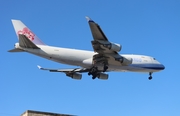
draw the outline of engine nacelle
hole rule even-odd
[[[132,64],[132,58],[122,56],[121,58],[117,58],[114,60],[118,61],[123,65],[128,65]]]
[[[104,73],[100,73],[98,76],[98,79],[107,80],[109,75]]]
[[[120,44],[112,43],[108,44],[105,44],[103,45],[104,47],[109,49],[110,50],[116,51],[117,52],[121,51],[122,47]]]
[[[82,76],[82,74],[76,73],[69,73],[65,75],[72,78],[72,79],[81,80]]]

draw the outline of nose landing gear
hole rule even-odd
[[[152,80],[152,72],[149,72],[149,78],[147,79]]]

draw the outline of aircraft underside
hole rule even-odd
[[[94,65],[91,63],[89,63],[83,64],[83,61],[80,62],[69,59],[63,59],[59,57],[55,57],[52,55],[43,54],[39,54],[39,52],[31,51],[32,50],[28,51],[30,53],[47,59],[50,60],[63,64],[73,65],[74,66],[78,66],[86,68],[89,76],[92,76],[92,79],[96,79],[96,78],[100,79],[104,79],[104,80],[108,79],[109,75],[104,72],[112,72],[110,71],[119,72],[136,72],[149,73],[150,76],[149,77],[150,81],[152,78],[152,74],[153,72],[157,72],[160,70],[152,69],[151,69],[153,65],[150,65],[149,63],[149,68],[147,64],[132,64],[127,66],[117,65],[105,64],[103,63]],[[79,73],[67,73],[66,75],[72,78],[77,79],[79,79],[83,76]],[[142,68],[145,67],[146,65],[146,68]]]

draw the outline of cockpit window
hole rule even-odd
[[[153,60],[156,60],[154,57]]]

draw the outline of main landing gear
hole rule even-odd
[[[98,73],[98,68],[96,67],[92,67],[90,71],[89,70],[88,75],[92,75],[92,79],[95,79],[97,77]]]
[[[103,72],[106,72],[108,68],[108,67],[105,63],[104,65]]]
[[[152,72],[149,72],[149,78],[147,79],[152,80]]]
[[[92,75],[92,79],[96,79],[97,76],[98,78],[98,76],[100,72],[99,72],[97,67],[93,66],[95,67],[92,67],[88,73],[88,75]],[[105,64],[104,63],[103,72],[106,72],[108,68],[109,67]]]

